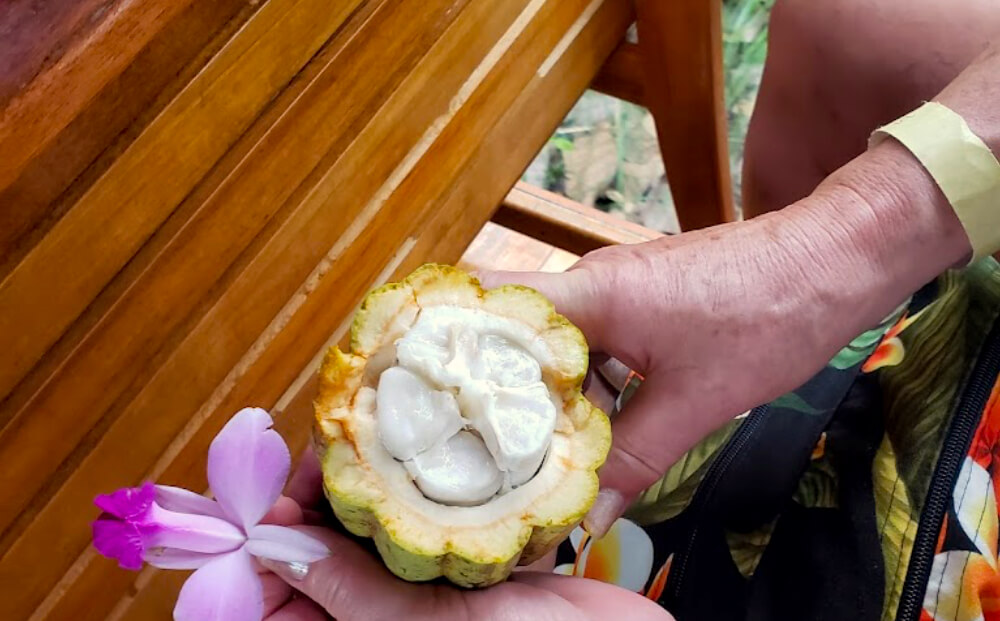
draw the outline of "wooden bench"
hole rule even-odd
[[[697,0],[507,0],[113,0],[7,0],[0,8],[0,402],[0,619],[167,619],[183,575],[179,572],[125,572],[89,546],[93,495],[148,479],[205,490],[204,460],[209,441],[231,414],[247,404],[266,407],[296,452],[306,444],[318,356],[341,338],[363,293],[428,261],[457,262],[478,234],[462,265],[562,270],[577,255],[604,244],[647,240],[655,234],[514,182],[579,96],[591,83],[646,104],[655,114],[680,221],[687,229],[732,218],[719,79],[718,6]],[[537,261],[502,262],[518,239],[508,228],[544,240]],[[640,48],[623,41],[638,11]]]

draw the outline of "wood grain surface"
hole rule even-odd
[[[727,118],[724,102],[721,33],[721,2],[713,0],[636,0],[638,43],[643,69],[643,101],[653,114],[670,189],[682,230],[696,229],[734,220],[736,216],[733,202],[731,178],[729,168]]]
[[[543,241],[552,246],[580,255],[608,245],[640,243],[662,237],[660,233],[618,217],[578,203],[560,195],[519,182],[506,197],[500,209],[493,218],[495,222],[536,240]]]
[[[168,619],[183,572],[124,572],[89,546],[94,495],[150,479],[204,491],[206,446],[232,413],[248,404],[267,407],[296,453],[308,439],[317,356],[344,336],[358,302],[370,288],[429,261],[456,262],[493,214],[523,170],[622,39],[634,15],[630,0],[267,0],[255,4],[230,0],[12,0],[0,6],[0,345],[0,454],[5,500],[0,506],[0,619]],[[504,266],[525,240],[487,227],[493,250],[478,257]],[[574,255],[545,246],[539,268],[565,267]]]

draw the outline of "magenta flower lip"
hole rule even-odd
[[[92,524],[94,547],[103,555],[116,560],[123,569],[139,570],[144,563],[163,569],[196,569],[182,589],[174,611],[175,620],[251,621],[261,619],[263,612],[262,588],[250,558],[254,556],[288,562],[312,563],[330,554],[324,544],[293,527],[258,524],[278,498],[288,476],[291,461],[288,449],[280,435],[272,429],[272,418],[260,408],[244,408],[233,417],[214,439],[208,453],[208,478],[215,500],[181,488],[146,483],[95,497],[95,503],[103,512]]]

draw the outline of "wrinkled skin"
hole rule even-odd
[[[600,473],[602,492],[584,523],[592,534],[601,535],[635,498],[705,435],[743,412],[796,388],[819,370],[854,337],[878,323],[919,288],[949,268],[963,266],[971,255],[970,243],[949,203],[920,163],[901,145],[891,139],[848,160],[803,198],[786,207],[750,219],[636,245],[605,248],[589,254],[564,274],[524,273],[480,273],[485,287],[514,282],[537,288],[583,331],[593,351],[612,356],[640,373],[647,379],[613,423],[613,447]],[[986,48],[933,99],[957,111],[996,154],[1000,146],[1000,42],[963,47],[958,57]],[[782,142],[768,133],[783,111],[762,94],[768,115],[757,123],[756,141],[748,144],[748,170],[754,171],[754,158],[765,159],[763,141]],[[768,156],[777,173],[795,168],[772,152]],[[827,12],[847,11],[852,5],[828,3]],[[851,136],[862,150],[865,136]],[[771,84],[780,79],[780,71],[771,73]],[[761,184],[766,175],[753,175]],[[800,191],[789,187],[785,196]]]
[[[613,423],[613,445],[607,461],[600,472],[602,491],[584,525],[593,533],[603,533],[640,492],[660,478],[667,469],[700,439],[737,415],[793,389],[813,375],[853,337],[876,324],[942,268],[961,259],[964,234],[947,206],[904,228],[888,208],[888,195],[857,190],[876,166],[889,175],[913,176],[916,182],[908,186],[932,194],[933,183],[920,184],[922,168],[900,168],[898,146],[889,143],[861,163],[848,168],[797,205],[767,216],[632,246],[609,247],[589,254],[565,274],[521,273],[488,273],[480,275],[487,288],[512,281],[537,288],[584,332],[592,349],[618,359],[647,378]],[[876,257],[883,247],[940,248],[943,265],[915,269],[894,256]],[[951,231],[951,237],[939,237],[940,230]]]

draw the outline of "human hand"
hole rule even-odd
[[[877,324],[917,288],[959,259],[969,247],[956,219],[920,166],[900,146],[887,143],[839,171],[807,198],[781,212],[641,244],[605,248],[589,254],[564,274],[494,272],[478,274],[487,289],[512,282],[536,288],[585,333],[593,352],[610,355],[646,378],[613,423],[613,447],[600,474],[602,491],[583,524],[594,536],[601,536],[634,499],[700,439],[735,416],[796,388],[819,370],[855,336]]]
[[[307,450],[301,465],[289,484],[286,497],[281,498],[268,516],[271,521],[286,524],[313,523],[305,528],[331,549],[331,556],[306,568],[268,561],[262,562],[266,569],[263,578],[266,621],[319,621],[333,617],[341,621],[380,621],[402,619],[417,621],[573,621],[606,619],[620,617],[638,621],[671,621],[670,615],[651,601],[637,594],[603,582],[533,571],[515,572],[507,582],[482,590],[463,590],[449,585],[408,583],[393,576],[376,557],[346,537],[317,524],[324,519],[313,508],[323,503],[319,466],[312,452]]]
[[[484,272],[478,275],[487,289],[513,282],[538,289],[584,332],[592,351],[612,357],[645,377],[640,387],[613,422],[613,445],[601,473],[601,492],[584,525],[596,537],[604,533],[639,493],[657,480],[685,451],[725,421],[802,383],[837,350],[812,313],[802,313],[809,286],[799,274],[789,273],[786,264],[760,241],[757,224],[748,228],[741,223],[635,245],[611,247],[591,252],[564,274]],[[588,394],[598,405],[607,410],[608,396]],[[604,383],[590,380],[591,391]]]

